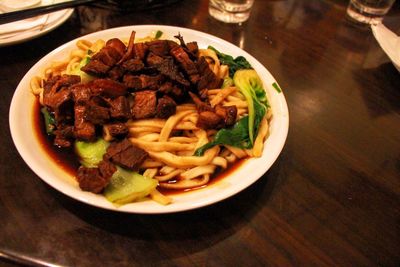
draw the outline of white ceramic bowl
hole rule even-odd
[[[31,68],[18,85],[11,103],[9,119],[12,138],[19,153],[31,169],[43,180],[57,190],[75,199],[94,206],[121,212],[151,214],[175,212],[193,209],[212,204],[232,196],[251,185],[267,171],[278,157],[285,143],[288,131],[289,119],[288,110],[284,95],[275,90],[271,85],[276,81],[263,65],[250,55],[241,49],[217,37],[201,32],[189,29],[169,26],[154,25],[132,26],[110,29],[90,34],[79,38],[93,40],[101,39],[105,40],[115,37],[123,39],[128,39],[132,30],[136,31],[137,38],[149,35],[152,31],[161,30],[169,40],[175,35],[180,33],[186,42],[197,41],[200,48],[206,48],[209,44],[224,53],[229,54],[235,57],[240,55],[246,57],[262,79],[273,111],[273,116],[270,127],[270,135],[266,141],[262,157],[249,159],[230,175],[202,189],[180,194],[173,195],[174,202],[168,206],[163,206],[153,201],[149,200],[128,204],[117,208],[102,196],[80,190],[75,179],[58,166],[55,162],[45,151],[34,133],[33,118],[35,96],[31,94],[29,84],[32,77],[41,73],[44,68],[54,61],[67,58],[69,51],[75,47],[77,39],[69,42],[56,49],[44,57]]]

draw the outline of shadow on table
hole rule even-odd
[[[159,247],[168,246],[168,251],[174,251],[173,255],[176,257],[200,251],[234,235],[245,225],[252,221],[252,219],[263,207],[268,201],[279,178],[280,166],[279,159],[270,170],[264,176],[251,186],[237,195],[226,200],[207,207],[185,212],[161,215],[144,215],[119,213],[92,207],[69,198],[55,191],[54,195],[62,206],[70,212],[92,226],[99,228],[113,235],[112,239],[126,238],[127,237],[133,240],[141,240],[146,242],[150,242]]]

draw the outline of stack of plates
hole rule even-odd
[[[54,29],[66,21],[73,13],[73,9],[67,9],[27,19],[4,24],[0,24],[0,46],[15,44],[35,38],[44,34]],[[49,0],[8,0],[0,0],[0,13],[16,11],[17,10],[34,7],[38,5],[49,5],[54,3],[57,1]]]

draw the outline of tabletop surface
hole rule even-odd
[[[350,22],[345,16],[347,1],[309,0],[266,1],[256,0],[249,20],[241,25],[220,23],[208,15],[208,1],[183,1],[164,7],[142,11],[121,12],[100,7],[84,6],[76,8],[73,14],[63,25],[45,35],[23,43],[0,48],[0,87],[2,94],[0,101],[0,126],[0,256],[7,258],[0,261],[0,265],[33,262],[37,265],[86,266],[400,266],[400,75],[374,39],[370,29]],[[15,89],[25,73],[41,58],[60,45],[85,34],[113,27],[143,24],[161,24],[190,28],[211,34],[235,44],[251,54],[265,66],[280,84],[285,95],[290,115],[289,133],[283,151],[269,170],[255,183],[240,193],[226,200],[200,209],[167,215],[144,215],[119,213],[92,207],[74,200],[51,188],[29,169],[16,150],[10,134],[8,117],[10,104]],[[400,33],[400,14],[398,3],[385,18],[384,23],[395,32]]]

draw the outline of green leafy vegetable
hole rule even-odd
[[[202,156],[207,149],[211,148],[216,145],[229,145],[241,148],[249,148],[252,146],[249,139],[248,130],[248,116],[245,116],[238,121],[232,128],[224,129],[219,130],[212,141],[204,145],[196,150],[194,155],[198,156]]]
[[[42,107],[41,110],[41,112],[44,118],[46,132],[48,135],[52,135],[55,128],[55,124],[56,122],[54,117],[50,113],[47,109],[46,107]]]
[[[163,32],[159,30],[155,33],[155,39],[158,39],[162,36]]]
[[[92,168],[97,167],[100,162],[103,158],[104,153],[105,154],[109,144],[108,142],[101,138],[100,138],[95,142],[75,141],[75,150],[78,155],[80,158],[80,163],[84,166],[90,168]]]
[[[104,191],[104,196],[111,202],[118,204],[123,204],[139,200],[143,198],[149,194],[158,186],[158,180],[154,179],[141,175],[139,173],[127,170],[117,166],[117,170],[111,178],[110,182],[107,186]]]
[[[230,55],[225,54],[220,52],[212,46],[208,46],[208,49],[210,49],[214,51],[217,55],[221,63],[221,64],[230,66],[229,67],[229,76],[232,77],[237,70],[244,69],[252,69],[252,67],[245,57],[241,56],[234,58]]]

